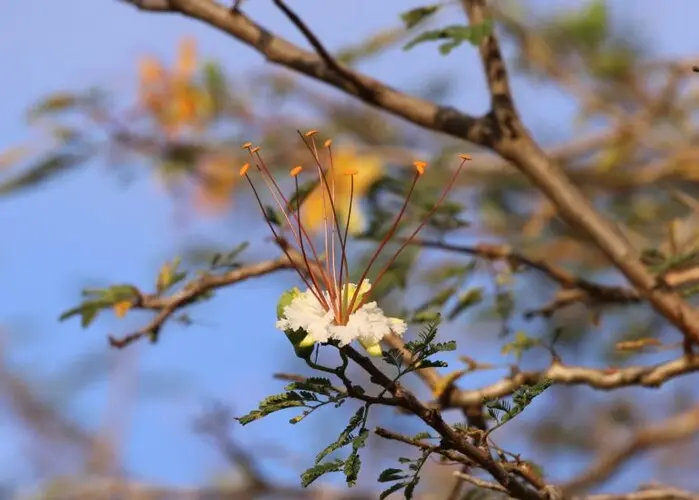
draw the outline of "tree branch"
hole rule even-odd
[[[686,440],[699,432],[699,405],[694,408],[638,430],[629,441],[620,447],[610,449],[606,448],[601,450],[599,454],[599,459],[580,475],[562,485],[563,489],[570,494],[578,493],[591,488],[609,479],[618,472],[620,468],[632,459],[637,458],[645,452],[660,447]]]
[[[348,345],[341,349],[346,355],[371,375],[373,381],[388,391],[395,397],[403,401],[405,407],[442,436],[442,448],[451,448],[457,451],[486,471],[515,498],[526,500],[542,500],[545,496],[537,490],[528,487],[519,481],[504,468],[502,464],[494,460],[492,456],[470,442],[442,419],[440,412],[426,407],[409,391],[405,389],[398,383],[393,381],[374,365],[368,357],[362,355]]]
[[[283,269],[291,269],[292,265],[286,257],[275,260],[257,263],[219,275],[203,274],[198,278],[189,282],[184,288],[172,295],[164,297],[156,294],[139,295],[131,306],[136,309],[142,309],[158,311],[155,317],[144,327],[135,332],[120,338],[109,337],[110,344],[117,348],[123,348],[145,337],[157,335],[166,321],[180,309],[195,302],[199,297],[215,289],[271,273]]]
[[[655,279],[640,262],[638,253],[616,227],[601,216],[561,170],[546,155],[531,137],[520,120],[511,95],[506,68],[496,37],[492,34],[480,42],[479,49],[491,95],[492,110],[483,117],[475,118],[450,107],[440,107],[428,101],[403,93],[376,80],[338,64],[341,73],[334,69],[318,54],[306,51],[264,29],[239,11],[233,11],[211,0],[169,0],[166,5],[172,10],[206,23],[230,35],[256,50],[270,62],[281,65],[333,86],[370,104],[425,128],[442,132],[494,150],[526,175],[551,201],[565,221],[584,232],[629,280],[644,298],[648,299],[656,311],[664,316],[692,342],[699,343],[699,317],[677,293],[657,288]],[[484,0],[461,0],[472,24],[482,23],[487,16]],[[144,0],[124,0],[141,9],[156,12],[166,11],[162,1]]]
[[[644,298],[649,300],[654,309],[665,317],[689,339],[694,343],[699,343],[699,315],[675,292],[659,289],[655,278],[643,265],[637,252],[617,227],[602,217],[555,163],[551,161],[537,144],[523,125],[512,100],[505,64],[495,34],[490,34],[480,43],[479,49],[491,96],[492,109],[489,115],[494,133],[489,146],[511,162],[528,177],[552,202],[563,219],[573,227],[581,229],[629,280]],[[484,0],[461,0],[471,24],[480,24],[488,17]]]
[[[699,357],[682,357],[674,360],[648,367],[636,366],[612,369],[595,369],[577,366],[568,366],[555,362],[546,370],[538,372],[519,372],[510,377],[502,379],[494,384],[475,390],[466,390],[454,391],[448,402],[451,406],[460,407],[487,399],[507,397],[525,385],[532,385],[547,379],[558,385],[584,385],[603,390],[611,390],[631,386],[640,386],[650,388],[657,388],[668,381],[680,375],[699,371]]]

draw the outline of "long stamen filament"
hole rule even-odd
[[[404,213],[408,205],[416,184],[421,174],[419,170],[416,173],[407,195],[404,203],[393,224],[374,253],[358,282],[358,286],[354,293],[349,306],[349,311],[352,311],[360,291],[361,284],[368,274],[369,271],[381,252],[395,232]],[[375,282],[373,286],[377,286]]]
[[[336,293],[338,297],[338,302],[340,313],[342,310],[341,300],[342,298],[342,290],[341,283],[338,282],[336,264],[336,248],[335,233],[340,231],[340,228],[335,224],[332,225],[330,241],[331,245],[330,255],[332,262],[331,262],[333,281],[336,287]],[[337,179],[331,152],[329,149],[330,175],[333,180],[331,197],[334,201],[336,198],[336,189]],[[317,149],[314,142],[314,147],[317,155]],[[326,146],[329,148],[329,143],[326,142]]]
[[[354,188],[354,172],[350,172],[350,191],[348,212],[347,219],[344,230],[344,236],[341,234],[341,259],[339,283],[341,292],[342,302],[343,322],[344,320],[344,315],[349,316],[348,306],[349,294],[349,290],[345,291],[345,286],[343,283],[343,269],[347,274],[347,278],[349,281],[349,273],[346,255],[346,245],[352,211]]]
[[[278,235],[271,222],[268,218],[265,212],[264,206],[254,185],[246,171],[243,174],[249,183],[266,221],[273,235],[278,242],[280,240],[280,236]],[[322,293],[318,293],[319,291],[317,287],[313,287],[297,266],[292,266],[297,272],[304,283],[312,292],[316,299],[327,308],[328,306]],[[281,245],[283,251],[291,263],[294,262],[290,254],[284,245]],[[310,276],[313,277],[313,273],[309,273]],[[308,265],[307,261],[305,265]]]
[[[311,153],[317,166],[322,174],[322,181],[328,195],[330,205],[333,216],[333,221],[338,230],[338,239],[341,235],[339,229],[341,227],[339,221],[338,214],[335,206],[333,192],[331,189],[325,173],[322,169],[322,166],[319,158],[314,150],[301,132],[297,131],[301,137],[304,143]],[[345,247],[346,242],[340,241],[341,245]],[[346,258],[345,259],[345,265],[347,265]],[[332,155],[331,157],[331,166],[332,164]]]
[[[337,300],[338,294],[337,285],[334,267],[334,240],[335,226],[331,224],[329,232],[328,227],[328,204],[334,212],[334,191],[335,179],[331,170],[331,178],[333,181],[333,193],[328,188],[328,199],[322,195],[323,207],[324,246],[325,250],[325,266],[329,281],[328,293],[329,291],[333,303],[340,303]],[[315,137],[317,130],[313,129],[305,134],[306,137],[310,137],[310,141],[312,146],[312,153],[315,158],[319,158]],[[321,163],[317,161],[319,176],[325,177],[325,172],[322,167]],[[323,179],[318,178],[321,183]]]
[[[288,217],[286,209],[290,204],[279,187],[267,166],[259,153],[255,151],[257,159],[259,160],[258,167],[263,174],[262,176],[271,191],[287,222],[295,235],[295,229]],[[303,226],[299,225],[301,232],[296,239],[298,245],[304,236],[311,250],[314,260],[320,263],[320,259],[311,239]],[[321,265],[320,270],[320,277],[327,289],[330,288],[330,279]],[[274,192],[278,193],[284,203],[283,206]],[[254,154],[251,149],[250,154]],[[297,213],[293,213],[294,218]],[[311,272],[311,277],[315,274]],[[300,216],[299,223],[300,225]]]
[[[413,232],[403,243],[399,248],[394,255],[379,273],[373,285],[376,286],[400,254],[418,233],[427,223],[434,213],[443,202],[446,196],[452,188],[466,161],[470,160],[470,157],[462,157],[462,161],[447,185],[439,199],[417,228]],[[364,300],[362,300],[359,305],[361,306]]]
[[[302,228],[301,223],[300,209],[301,205],[298,177],[297,175],[301,170],[300,166],[295,168],[296,173],[292,172],[292,176],[294,177],[296,193],[295,202],[296,200],[297,220],[300,233]],[[314,274],[308,261],[308,259],[302,239],[301,241],[300,248],[304,261],[307,267],[308,272],[312,279]],[[331,304],[334,315],[338,317],[339,312],[337,307],[331,299]],[[319,290],[319,294],[322,295],[322,290]],[[313,283],[317,286],[317,281]]]

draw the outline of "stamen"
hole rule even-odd
[[[248,149],[248,150],[252,147],[252,143],[251,142],[247,142],[241,146],[241,149]]]
[[[413,164],[419,174],[419,175],[423,175],[425,170],[425,168],[427,165],[427,163],[423,161],[414,161]]]
[[[255,148],[250,149],[250,153],[254,154],[258,152],[260,149],[260,148],[258,145],[257,147],[253,147]]]
[[[380,280],[393,263],[394,263],[398,256],[426,224],[434,213],[442,203],[446,196],[452,188],[466,161],[472,159],[467,155],[458,155],[463,160],[450,180],[438,201],[423,220],[422,222],[406,240],[402,244],[394,255],[379,273],[373,285],[376,286]]]
[[[333,180],[333,187],[331,188],[325,172],[322,167],[314,142],[310,143],[298,130],[298,132],[307,148],[313,156],[322,183],[326,190],[327,195],[330,207],[333,217],[334,228],[337,228],[338,239],[341,236],[338,216],[334,201],[335,188],[334,177]],[[325,204],[325,196],[323,196],[323,203],[326,244],[326,253],[327,251],[327,208]],[[331,173],[334,172],[334,165],[331,148],[328,148],[330,163],[330,167]],[[337,286],[337,280],[333,281],[334,288],[329,286],[329,291],[333,291]],[[332,238],[332,253],[335,254],[334,247],[334,238]],[[346,266],[346,256],[342,255],[341,266],[344,260]],[[333,300],[338,297],[335,293]],[[341,240],[341,245],[345,247]],[[332,268],[336,268],[335,263]],[[341,293],[341,287],[338,291]],[[336,276],[333,273],[333,278]]]
[[[326,310],[330,310],[330,305],[336,318],[338,316],[338,312],[335,306],[332,302],[328,305],[323,293],[314,277],[313,271],[311,268],[302,238],[301,238],[299,246],[301,251],[302,257],[311,278],[314,284],[318,289],[318,295],[322,296],[323,298],[322,304],[325,304]],[[299,234],[302,230],[300,211],[301,202],[299,194],[299,186],[297,174],[301,171],[302,167],[298,166],[291,170],[295,182],[296,196],[295,196],[297,215],[297,219]],[[293,173],[298,169],[295,176]]]
[[[332,142],[332,140],[331,139],[327,139],[324,144],[325,149],[326,148],[329,148],[331,146]]]
[[[298,245],[301,246],[303,238],[305,237],[311,249],[313,257],[317,262],[321,261],[313,243],[305,229],[300,224],[301,233],[297,234],[296,230],[288,216],[286,207],[290,206],[289,200],[287,200],[261,156],[257,152],[256,157],[259,160],[258,167],[262,174],[263,179],[267,185],[282,213]],[[321,278],[324,282],[327,288],[331,282],[321,265],[320,270]],[[310,268],[308,261],[304,261],[313,282],[320,291],[320,288],[315,278],[315,275]],[[279,198],[280,196],[284,204],[280,202]],[[252,152],[250,152],[251,156],[255,157]]]
[[[343,269],[347,274],[347,279],[349,279],[349,273],[346,255],[346,245],[352,212],[354,189],[354,177],[356,170],[350,176],[350,191],[348,212],[347,219],[344,230],[344,235],[341,239],[341,264],[339,281],[342,305],[341,306],[342,321],[346,322],[350,314],[350,309],[348,308],[349,294],[349,288],[343,282]],[[361,282],[357,284],[361,288]]]
[[[466,154],[461,154],[457,155],[463,160],[472,160],[472,157],[470,155]]]
[[[416,172],[415,176],[406,197],[405,201],[392,226],[371,258],[364,272],[358,282],[360,285],[367,276],[370,269],[378,257],[378,256],[395,232],[402,217],[408,205],[418,179],[420,177],[420,173]],[[352,311],[359,293],[359,286],[355,291],[355,292],[349,306],[349,310]]]
[[[248,175],[244,174],[249,183],[262,212],[265,220],[273,235],[277,241],[280,241],[280,237],[277,233],[267,215],[259,195],[252,181]],[[327,309],[329,308],[321,291],[317,288],[312,287],[308,280],[297,266],[292,266],[297,272],[304,283],[312,292],[315,298]],[[285,245],[280,245],[286,256],[292,264],[294,262]],[[313,273],[310,273],[310,276],[313,280]]]
[[[245,163],[240,169],[239,173],[241,177],[244,176],[246,176],[250,166],[249,163]]]
[[[303,167],[301,166],[295,166],[290,172],[290,176],[293,177],[297,177],[299,173],[303,170]],[[297,198],[298,196],[298,188],[297,190]]]
[[[305,134],[304,133],[305,137],[311,137],[317,134],[318,132],[318,130],[316,129],[312,129],[308,131]]]

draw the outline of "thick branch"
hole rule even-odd
[[[581,229],[629,280],[644,298],[648,299],[654,308],[695,343],[699,343],[699,317],[677,293],[657,287],[656,279],[641,262],[638,253],[617,227],[602,217],[574,185],[560,168],[551,161],[533,139],[522,123],[513,102],[504,61],[495,35],[491,34],[480,43],[479,49],[491,96],[493,128],[496,132],[495,140],[489,145],[504,158],[509,160],[531,180],[547,197],[554,205],[562,218],[572,226]],[[487,17],[485,0],[461,0],[472,24],[482,23]]]
[[[170,10],[199,20],[219,29],[255,49],[269,61],[286,67],[331,85],[372,105],[426,128],[442,132],[492,149],[519,169],[549,198],[565,221],[583,231],[630,281],[644,298],[648,299],[654,308],[695,343],[699,341],[699,317],[678,294],[656,287],[656,281],[640,262],[638,253],[615,226],[601,216],[561,170],[546,155],[531,137],[519,118],[511,96],[505,64],[495,35],[486,36],[479,48],[491,95],[491,112],[480,118],[475,118],[450,107],[440,107],[428,101],[405,94],[374,79],[340,65],[340,73],[317,53],[306,51],[271,33],[237,10],[231,10],[211,0],[169,0],[165,9],[162,0],[124,0],[141,9],[159,12]],[[479,24],[486,19],[485,0],[462,0],[472,24]]]

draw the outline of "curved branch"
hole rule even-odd
[[[550,200],[565,221],[583,232],[615,265],[654,308],[686,336],[688,350],[691,343],[699,343],[699,315],[676,293],[658,286],[656,280],[641,263],[638,253],[617,227],[600,215],[563,172],[536,143],[521,122],[512,98],[505,64],[495,34],[489,35],[478,45],[491,96],[491,111],[483,117],[476,118],[449,107],[442,107],[428,101],[408,95],[338,63],[339,72],[316,53],[306,51],[264,29],[239,11],[229,9],[211,0],[123,0],[143,10],[176,12],[201,21],[230,35],[256,50],[270,62],[281,65],[328,84],[371,105],[426,128],[444,133],[492,149],[526,175]],[[484,0],[461,0],[472,24],[480,24],[488,17]]]
[[[668,381],[678,376],[699,371],[699,357],[684,357],[648,367],[636,366],[614,369],[595,369],[578,366],[566,366],[560,363],[553,363],[547,370],[536,372],[521,372],[480,389],[455,391],[449,399],[448,404],[454,407],[460,407],[488,399],[505,397],[511,395],[518,389],[526,385],[532,385],[547,379],[558,385],[586,385],[593,388],[604,390],[611,390],[631,386],[638,386],[650,388],[657,388]]]
[[[110,344],[117,348],[123,348],[145,337],[156,335],[165,323],[169,319],[180,309],[191,304],[210,291],[235,283],[241,282],[253,277],[257,277],[284,269],[290,269],[294,266],[284,257],[279,259],[250,265],[219,275],[203,274],[198,278],[189,282],[184,288],[170,296],[162,296],[154,294],[143,294],[136,298],[131,308],[158,311],[157,315],[144,327],[128,335],[119,338],[109,337]]]
[[[583,491],[602,483],[609,479],[615,474],[630,460],[638,457],[647,451],[688,439],[699,432],[699,405],[691,409],[662,421],[638,430],[627,443],[617,449],[603,449],[599,454],[599,459],[580,475],[561,486],[565,491],[572,494]]]

